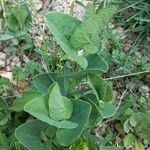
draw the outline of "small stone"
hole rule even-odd
[[[17,64],[14,62],[13,62],[9,65],[12,67],[13,67]]]
[[[16,66],[19,67],[21,66],[21,62],[17,62]]]
[[[148,86],[144,85],[141,87],[142,90],[148,93],[150,90]]]
[[[12,54],[9,58],[9,60],[13,61],[11,60],[13,60],[15,56],[13,55]]]
[[[11,71],[11,70],[10,66],[7,66],[6,69],[6,71]]]
[[[147,141],[149,140],[144,140],[143,142],[146,148],[147,147],[148,147],[149,142]]]
[[[25,55],[23,55],[23,60],[26,64],[27,63],[31,60]]]
[[[0,61],[0,67],[5,67],[5,61],[1,60]]]
[[[133,42],[131,39],[127,41],[128,42],[126,43],[131,45]]]
[[[15,63],[19,62],[20,61],[19,57],[15,56],[12,61]]]
[[[84,49],[82,49],[78,51],[78,56],[83,56],[84,52]]]
[[[6,54],[2,52],[0,52],[0,60],[6,60]]]
[[[145,98],[148,99],[150,98],[150,94],[148,93],[146,93]]]
[[[35,7],[37,11],[41,10],[43,6],[43,4],[41,0],[36,0],[35,3]]]
[[[125,46],[124,49],[124,51],[128,51],[130,48],[131,47]]]
[[[138,59],[141,59],[142,55],[141,53],[137,51],[136,53],[135,51],[135,55],[136,55]]]
[[[9,65],[10,64],[10,60],[9,57],[6,61],[6,64]]]

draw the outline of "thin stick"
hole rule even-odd
[[[126,89],[121,96],[117,107],[116,109],[116,113],[118,111],[124,97],[127,92],[127,89]]]
[[[118,111],[124,97],[127,91],[127,89],[126,89],[121,96],[118,104],[116,109],[115,113]],[[102,121],[97,125],[104,124],[114,121],[114,119],[112,118],[109,119],[103,122]]]
[[[103,79],[107,81],[108,80],[120,79],[121,78],[133,76],[142,74],[149,73],[150,71],[150,70],[146,70],[148,71],[145,71],[134,73],[129,74],[125,75],[124,75],[113,77]]]

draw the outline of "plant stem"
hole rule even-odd
[[[103,79],[107,81],[108,80],[113,80],[122,78],[127,77],[134,76],[142,74],[149,73],[150,71],[150,70],[145,70],[147,71],[138,72],[125,75],[124,75],[113,77]]]
[[[5,7],[4,0],[1,0],[1,4],[2,2],[1,6],[2,4],[3,14],[5,26],[6,28],[6,22],[7,24],[6,17],[6,12]]]

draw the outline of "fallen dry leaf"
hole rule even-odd
[[[123,33],[124,31],[125,30],[121,27],[119,27],[115,29],[114,28],[113,33]]]
[[[18,82],[17,87],[21,89],[25,89],[27,86],[28,85],[26,81],[24,80],[22,80]]]

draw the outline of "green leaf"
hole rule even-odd
[[[51,12],[47,14],[46,17],[47,24],[49,28],[53,34],[56,39],[56,40],[58,44],[59,45],[60,45],[63,50],[69,57],[70,58],[79,64],[82,68],[86,68],[88,64],[87,65],[87,60],[83,57],[81,57],[76,54],[77,52],[77,50],[73,48],[67,39],[68,38],[63,35],[65,33],[61,33],[61,32],[57,26],[55,26],[55,22],[54,24],[53,19],[55,18],[51,17],[53,15],[53,11],[51,14]],[[70,22],[69,25],[71,24]],[[71,26],[70,27],[71,29]]]
[[[21,5],[17,5],[12,11],[12,13],[17,20],[21,28],[24,26],[25,22],[26,19],[28,15],[28,11],[24,9],[23,8]]]
[[[63,99],[65,106],[66,111],[65,112],[65,117],[63,118],[68,119],[70,118],[73,111],[73,105],[70,99],[69,99],[65,97],[63,97]]]
[[[124,146],[127,148],[129,148],[133,146],[135,141],[135,137],[131,134],[129,134],[125,136],[124,141]]]
[[[120,149],[114,146],[105,146],[100,149],[102,150],[120,150]]]
[[[139,127],[144,127],[148,125],[150,122],[149,116],[141,112],[136,112],[138,113],[134,113],[130,118],[130,122],[131,126],[136,127],[141,126]]]
[[[40,142],[42,141],[41,134],[42,130],[45,130],[50,127],[49,125],[41,121],[37,120],[29,122],[28,122],[22,125],[17,128],[15,133],[16,137],[20,143],[21,142],[28,150],[48,150],[47,145],[46,147],[46,143]]]
[[[115,7],[109,7],[107,8],[102,9],[98,12],[92,17],[89,18],[89,19],[82,23],[78,26],[70,39],[70,42],[72,46],[76,49],[85,48],[86,52],[91,53],[95,52],[99,49],[97,47],[91,51],[88,48],[87,50],[87,45],[93,45],[93,41],[97,41],[98,35],[105,29],[109,22],[116,10],[115,11]],[[93,39],[95,37],[93,36],[90,35],[97,35],[95,36],[97,38]],[[98,46],[97,44],[96,46]]]
[[[18,31],[19,29],[19,25],[17,20],[12,13],[11,13],[9,17],[8,18],[8,28],[12,31]]]
[[[62,95],[61,96],[60,90],[58,84],[59,83],[53,83],[51,86],[49,92],[50,90],[49,99],[48,97],[48,102],[49,114],[52,119],[58,121],[65,119],[65,115],[66,111],[65,106]]]
[[[117,108],[113,105],[109,103],[101,103],[100,105],[101,109],[102,117],[105,118],[111,117],[115,115],[116,109]]]
[[[88,2],[87,5],[85,15],[84,19],[85,17],[85,20],[87,20],[92,17],[96,14],[95,5],[92,3]]]
[[[145,63],[147,64],[144,64],[143,68],[145,69],[143,70],[150,70],[150,63]]]
[[[144,127],[143,127],[140,132],[140,135],[147,139],[149,142],[150,140],[150,128]]]
[[[132,128],[130,124],[129,119],[127,119],[124,123],[124,131],[127,133],[129,133]]]
[[[48,13],[46,17],[46,18],[48,22],[50,21],[60,32],[66,39],[69,39],[71,37],[78,25],[80,25],[82,22],[79,20],[66,14],[54,11],[52,11]]]
[[[31,101],[25,105],[24,110],[32,115],[38,119],[49,124],[50,125],[55,126],[59,128],[76,128],[78,126],[77,123],[72,122],[70,121],[64,120],[60,121],[56,121],[50,118],[49,113],[47,101],[45,98],[46,97],[40,97],[36,98]]]
[[[68,146],[73,142],[80,137],[86,125],[87,125],[91,110],[91,105],[89,103],[79,100],[75,100],[71,101],[73,102],[73,109],[74,107],[73,111],[72,116],[70,119],[70,121],[78,123],[78,127],[73,129],[58,129],[57,133],[56,134],[57,140],[59,144],[64,146]]]
[[[33,80],[33,83],[36,88],[39,92],[41,92],[45,94],[49,93],[48,92],[49,87],[51,86],[54,81],[57,82],[58,82],[61,92],[61,93],[66,94],[67,92],[66,88],[65,83],[66,80],[75,79],[81,81],[79,80],[83,80],[82,79],[87,77],[87,75],[92,74],[98,74],[102,72],[103,71],[99,68],[101,67],[97,68],[96,64],[94,68],[94,63],[93,65],[91,64],[88,69],[87,69],[80,71],[72,73],[53,73],[55,72],[41,74],[36,76]]]
[[[103,80],[100,76],[96,75],[89,75],[88,78],[89,81],[91,86],[92,87],[95,94],[98,100],[105,101],[105,102],[110,101],[113,99],[113,91],[111,86]]]
[[[96,69],[102,72],[107,72],[108,70],[108,65],[106,61],[100,56],[97,54],[91,54],[86,57],[88,62],[88,66],[87,69]]]
[[[38,75],[33,79],[33,83],[37,90],[43,93],[47,94],[48,92],[49,87],[52,85],[53,81],[50,76],[46,73],[47,74],[42,74]]]
[[[0,131],[0,148],[3,150],[10,150],[9,143],[9,142],[6,136]]]
[[[47,73],[41,74],[37,76],[33,79],[33,83],[34,85],[37,89],[37,90],[43,93],[48,94],[49,90],[49,87],[55,82],[57,82],[59,86],[61,92],[63,96],[64,95],[68,94],[68,85],[67,87],[66,83],[70,82],[68,81],[68,77],[65,77],[65,74],[61,73],[57,73],[51,72],[52,73]],[[66,81],[67,79],[67,82]]]
[[[138,140],[136,138],[135,143],[135,150],[144,150],[145,149],[143,144]]]
[[[83,139],[85,138],[81,138],[77,140],[70,146],[69,150],[97,150],[96,144],[93,142],[89,140]]]
[[[59,121],[65,119],[69,119],[71,115],[73,108],[72,104],[70,100],[66,98],[63,98],[60,92],[60,91],[59,87],[57,83],[53,83],[50,88],[50,92],[48,100],[49,112],[50,117],[54,120]]]
[[[13,8],[12,8],[11,12],[8,18],[8,28],[13,31],[23,30],[27,31],[31,29],[32,25],[32,21],[30,12],[26,3],[24,2],[22,2],[18,4]]]
[[[91,112],[87,126],[89,128],[93,127],[95,125],[102,119],[102,115],[100,110],[97,105],[94,101],[93,99],[86,97],[84,97],[81,99],[91,104],[92,108]]]
[[[90,54],[94,54],[98,51],[100,44],[99,36],[96,34],[92,34],[90,35],[91,39],[89,39],[90,42],[85,45],[84,47],[87,53]],[[92,41],[90,41],[90,40],[91,40]]]
[[[4,35],[0,35],[0,43],[2,41],[9,40],[15,38],[13,35],[9,34],[2,34]]]
[[[42,96],[42,94],[36,90],[29,89],[29,90],[24,91],[21,97],[19,98],[14,102],[12,107],[10,108],[14,111],[18,111],[17,112],[25,110],[24,109],[24,107],[27,103],[35,98]]]

